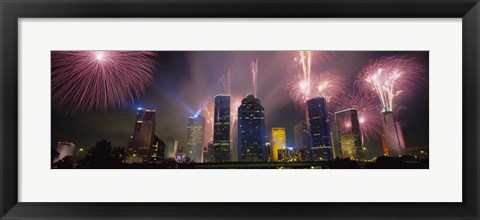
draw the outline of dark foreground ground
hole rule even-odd
[[[155,164],[127,164],[123,163],[114,165],[112,164],[108,164],[93,166],[78,166],[77,169],[429,169],[429,164],[428,159],[419,160],[408,157],[399,158],[379,157],[376,161],[372,162],[354,161],[347,159],[337,159],[333,161],[321,161],[299,162],[239,162],[217,163],[179,163],[173,160],[162,161]],[[56,167],[52,166],[52,168],[62,169],[71,169],[74,167]]]

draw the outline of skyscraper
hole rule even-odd
[[[154,135],[152,143],[151,151],[150,155],[150,163],[156,164],[154,163],[160,163],[165,157],[166,146],[164,142],[158,137],[155,135]]]
[[[388,149],[389,156],[393,157],[397,157],[401,155],[405,155],[406,148],[404,139],[403,134],[400,123],[395,121],[394,115],[392,111],[386,110],[381,111],[381,116],[383,128],[383,132],[386,142]]]
[[[358,159],[364,159],[361,138],[360,127],[357,110],[353,108],[340,111],[334,113],[335,117],[336,125],[338,133],[339,143],[340,150],[343,158]]]
[[[204,148],[203,153],[203,162],[214,162],[214,156],[213,141],[209,141],[207,147]]]
[[[330,134],[328,120],[328,115],[326,109],[326,99],[322,97],[318,97],[306,101],[306,111],[307,123],[308,131],[310,135],[311,150],[310,155],[312,160],[331,160],[333,156],[332,154]]]
[[[279,151],[284,150],[286,150],[286,132],[285,128],[281,127],[273,127],[271,133],[272,131],[272,135],[271,145],[270,150],[271,148],[271,156],[270,160],[273,161],[278,161],[279,159]]]
[[[215,162],[228,162],[230,159],[230,95],[215,95],[214,118],[213,145]]]
[[[150,150],[153,141],[155,128],[155,110],[144,109],[142,108],[138,108],[137,111],[135,126],[127,148],[127,163],[144,163],[148,162],[150,155]]]
[[[266,161],[265,140],[265,129],[264,108],[261,104],[259,100],[252,95],[248,95],[247,97],[243,99],[241,104],[238,109],[238,161]]]
[[[189,117],[188,121],[187,140],[186,151],[186,155],[188,158],[189,156],[192,161],[198,162],[202,162],[203,155],[203,151],[202,147],[203,145],[204,135],[205,119],[201,116],[195,116],[193,117]]]
[[[308,124],[304,121],[297,123],[294,127],[295,148],[298,149],[302,149],[309,148],[310,144],[309,135],[307,125]]]

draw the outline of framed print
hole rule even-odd
[[[147,218],[174,219],[190,218],[303,219],[377,218],[406,219],[478,219],[478,115],[479,5],[477,1],[260,1],[256,2],[218,1],[46,1],[1,1],[1,78],[1,219]]]

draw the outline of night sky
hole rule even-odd
[[[298,69],[298,64],[292,60],[299,52],[291,51],[247,51],[185,52],[159,51],[156,58],[157,62],[154,74],[154,80],[144,93],[137,98],[135,102],[120,109],[108,109],[107,112],[98,111],[80,112],[67,114],[64,108],[55,104],[55,100],[52,100],[52,147],[56,147],[57,141],[69,141],[80,147],[89,148],[95,145],[96,140],[105,139],[110,140],[114,146],[126,147],[134,127],[136,110],[139,107],[156,110],[156,129],[155,134],[165,141],[170,137],[177,138],[182,146],[186,143],[187,119],[198,111],[202,102],[208,99],[212,100],[216,94],[225,93],[222,84],[219,79],[230,70],[232,76],[231,95],[245,97],[253,92],[252,79],[250,68],[251,61],[258,58],[258,84],[257,95],[265,109],[266,130],[268,134],[272,127],[285,127],[287,132],[287,146],[293,146],[294,142],[293,128],[296,123],[306,120],[304,111],[296,108],[290,98],[287,86]],[[425,81],[424,85],[416,86],[411,95],[397,98],[405,108],[396,115],[404,131],[407,147],[428,146],[429,142],[429,123],[428,52],[379,52],[360,52],[339,51],[333,52],[322,61],[314,61],[312,68],[313,74],[327,70],[334,70],[346,75],[350,85],[344,89],[351,89],[360,71],[370,60],[381,56],[398,55],[416,56],[425,67],[425,72],[422,77]],[[370,153],[381,156],[382,150],[379,140],[370,143]]]

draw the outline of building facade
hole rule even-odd
[[[193,161],[198,162],[202,162],[203,160],[203,143],[204,139],[205,119],[201,116],[195,116],[193,117],[189,117],[188,122],[187,138],[186,151],[186,156],[190,158]]]
[[[318,97],[306,101],[306,111],[307,123],[308,131],[310,135],[310,154],[311,160],[332,160],[333,158],[331,143],[328,115],[326,108],[326,99],[322,97]]]
[[[298,149],[305,149],[310,147],[309,133],[308,132],[307,123],[304,121],[297,123],[294,127],[295,148]]]
[[[383,133],[388,150],[388,155],[392,157],[397,157],[406,154],[406,149],[405,142],[402,129],[400,123],[395,121],[395,118],[393,112],[387,110],[381,111],[381,116],[383,128]]]
[[[231,143],[230,136],[230,95],[215,95],[214,116],[213,146],[214,150],[214,158],[215,162],[226,162],[230,161],[230,147]]]
[[[144,109],[138,107],[136,115],[136,120],[132,136],[131,137],[127,149],[127,163],[148,163],[150,156],[150,149],[152,146],[154,136],[155,128],[155,110]]]
[[[165,159],[166,145],[160,138],[155,135],[154,135],[152,143],[151,151],[150,155],[150,163],[157,164],[155,163],[160,163]]]
[[[341,154],[342,155],[338,157],[349,158],[355,160],[365,159],[364,157],[361,138],[360,125],[358,118],[358,113],[356,109],[352,108],[340,111],[334,113],[335,117],[335,121],[338,134],[339,142],[339,146]]]
[[[252,95],[250,95],[243,99],[241,104],[238,109],[238,161],[266,161],[265,138],[265,127],[264,108],[261,104],[259,100]]]
[[[271,151],[270,156],[270,161],[279,161],[279,152],[283,150],[286,150],[286,129],[282,127],[273,127],[271,131],[271,138],[270,147]]]

